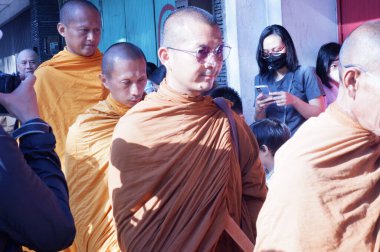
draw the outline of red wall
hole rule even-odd
[[[380,0],[338,0],[337,3],[338,9],[338,13],[340,42],[342,42],[350,33],[352,31],[361,24],[366,21],[371,20],[380,19]]]

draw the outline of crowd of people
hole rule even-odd
[[[158,51],[160,66],[147,61],[143,52],[137,45],[127,42],[114,43],[102,54],[98,48],[102,28],[101,16],[95,5],[86,0],[68,0],[60,8],[59,34],[65,39],[66,47],[51,59],[39,65],[37,53],[30,49],[22,50],[17,56],[17,73],[22,84],[12,93],[0,93],[0,102],[20,123],[17,129],[8,129],[12,136],[0,128],[0,251],[19,251],[22,247],[38,251],[335,251],[380,251],[380,108],[377,101],[380,96],[380,48],[380,21],[366,22],[353,32],[342,44],[328,43],[320,47],[315,67],[300,66],[291,36],[284,26],[272,25],[265,28],[260,36],[256,56],[259,72],[253,84],[269,91],[255,93],[255,122],[249,126],[245,121],[241,99],[236,91],[229,87],[216,87],[215,81],[231,48],[223,42],[221,31],[213,15],[197,7],[186,7],[173,11],[164,22],[161,45]]]

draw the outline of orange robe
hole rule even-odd
[[[76,224],[77,232],[74,244],[78,252],[85,251],[119,251],[115,227],[112,217],[111,201],[108,192],[108,164],[112,135],[114,128],[120,117],[126,113],[129,108],[115,100],[109,95],[107,99],[100,102],[79,116],[74,124],[70,127],[66,142],[65,163],[66,175],[70,196],[70,207]]]
[[[344,114],[337,104],[332,103],[320,117],[309,119],[287,143],[277,151],[275,158],[275,169],[267,199],[260,213],[257,224],[258,234],[255,251],[380,251],[380,141],[379,137],[364,129]]]
[[[223,232],[228,214],[239,224],[250,239],[254,241],[256,233],[255,225],[257,216],[266,196],[265,175],[258,156],[258,146],[248,126],[235,114],[240,145],[238,157],[233,147],[228,120],[224,112],[219,109],[210,97],[191,97],[178,94],[163,82],[158,92],[150,94],[121,118],[115,129],[112,144],[109,175],[109,187],[112,198],[114,217],[116,222],[119,245],[123,251],[226,251],[237,250],[237,245]]]
[[[99,79],[99,75],[101,72],[101,67],[102,55],[98,49],[92,57],[84,57],[73,54],[65,49],[57,54],[50,60],[43,62],[34,73],[37,78],[35,85],[39,109],[42,118],[50,124],[53,129],[56,139],[56,151],[63,163],[64,150],[68,128],[73,124],[77,116],[88,108],[100,101],[105,99],[108,93]]]

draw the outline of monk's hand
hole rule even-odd
[[[270,95],[271,96],[267,96],[262,93],[260,93],[257,97],[255,103],[255,107],[257,112],[260,112],[264,110],[271,104],[275,102],[273,99],[274,98]]]
[[[0,93],[0,103],[7,109],[10,114],[14,116],[23,123],[24,123],[32,119],[39,118],[39,115],[35,90],[34,89],[34,85],[36,78],[34,75],[27,75],[26,77],[15,90],[11,93]]]
[[[294,105],[294,104],[296,101],[295,96],[287,92],[282,91],[280,92],[273,92],[269,94],[273,96],[273,99],[277,106]]]

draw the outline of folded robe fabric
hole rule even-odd
[[[93,56],[87,57],[76,55],[64,49],[49,60],[42,63],[35,72],[37,79],[35,85],[39,109],[42,118],[52,126],[56,138],[57,144],[55,149],[60,158],[63,163],[66,136],[68,129],[74,122],[77,116],[88,108],[100,101],[105,99],[108,93],[107,89],[104,88],[99,78],[101,70],[102,55],[98,49]]]
[[[258,224],[258,235],[255,251],[380,251],[380,140],[378,136],[364,129],[342,112],[338,105],[333,103],[319,117],[309,119],[288,142],[279,149],[275,157],[275,169],[267,199],[259,215]]]
[[[126,113],[130,108],[114,100],[110,94],[106,100],[100,102],[79,116],[76,121],[70,128],[67,138],[65,156],[65,172],[68,184],[70,195],[70,207],[74,217],[77,232],[74,244],[78,252],[85,251],[119,251],[115,227],[112,217],[111,201],[108,192],[108,164],[112,135],[114,128],[120,117]]]
[[[111,150],[109,174],[109,186],[117,229],[119,245],[123,251],[239,251],[237,245],[223,232],[227,215],[231,216],[253,242],[255,238],[255,222],[266,195],[265,176],[258,155],[258,146],[248,126],[235,114],[240,145],[238,157],[233,147],[228,118],[216,105],[210,97],[190,97],[176,93],[166,83],[162,83],[158,92],[150,94],[121,118],[115,129]]]

